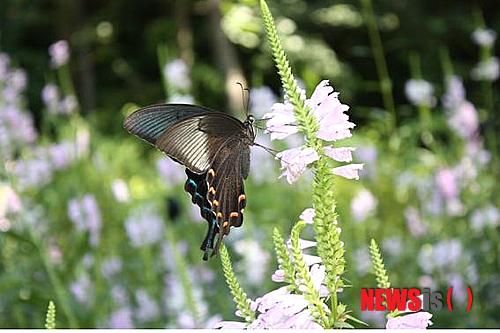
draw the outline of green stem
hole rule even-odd
[[[167,62],[167,49],[166,45],[162,44],[157,46],[157,53],[158,63],[161,75],[163,88],[165,97],[165,100],[170,95],[169,92],[167,79],[164,73],[164,69]]]
[[[445,81],[454,74],[454,72],[453,65],[450,57],[448,48],[444,46],[439,49],[440,58],[443,72],[443,75],[445,79]]]
[[[57,275],[51,262],[43,247],[40,239],[36,235],[31,226],[30,225],[29,231],[31,238],[33,242],[37,248],[43,263],[44,267],[47,272],[50,281],[53,287],[58,301],[57,302],[60,306],[63,312],[67,318],[70,328],[78,328],[78,323],[76,317],[71,308],[69,300],[68,294],[61,281]]]
[[[64,64],[66,65],[63,65],[57,69],[57,73],[63,93],[67,96],[71,95],[75,97],[76,98],[77,97],[75,88],[74,87],[73,82],[71,77],[70,68],[68,64]],[[77,102],[77,106],[75,112],[79,114],[79,105]]]
[[[394,131],[397,125],[397,115],[395,107],[394,98],[392,92],[392,82],[390,78],[386,61],[382,42],[371,0],[361,0],[363,13],[368,31],[377,72],[379,79],[380,91],[382,95],[384,107],[389,113],[391,116],[391,131]]]
[[[431,122],[432,120],[430,107],[426,105],[419,105],[418,109],[421,131],[421,140],[426,146],[431,147],[434,145],[434,139],[430,129]],[[421,64],[419,54],[412,52],[409,55],[409,63],[411,75],[412,79],[422,80]]]
[[[170,247],[171,247],[171,251],[175,265],[175,273],[178,277],[182,285],[184,294],[185,304],[188,309],[193,317],[196,327],[200,327],[200,312],[196,303],[193,291],[193,287],[191,281],[189,277],[187,266],[185,261],[181,254],[178,252],[177,245],[177,241],[173,230],[167,230],[166,233],[166,238]]]

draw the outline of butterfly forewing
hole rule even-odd
[[[161,150],[181,163],[194,172],[201,173],[206,172],[220,149],[225,146],[227,142],[233,138],[237,138],[239,134],[243,132],[243,124],[237,120],[222,113],[214,112],[197,115],[179,122],[169,127],[158,139],[155,145]]]
[[[139,109],[127,117],[124,126],[129,132],[155,145],[157,139],[163,134],[166,128],[185,119],[187,119],[198,114],[212,112],[210,109],[193,105],[181,104],[158,104]]]

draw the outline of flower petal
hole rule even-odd
[[[302,220],[306,223],[308,224],[312,224],[315,213],[315,212],[314,208],[308,208],[304,210],[299,217]]]
[[[285,271],[281,269],[279,269],[275,271],[271,278],[272,281],[277,282],[284,282],[285,278]]]
[[[242,322],[230,321],[222,321],[218,323],[212,328],[217,329],[243,329],[245,328],[247,324]]]
[[[332,173],[339,176],[349,179],[354,179],[358,180],[359,176],[358,171],[362,170],[363,166],[363,164],[351,164],[347,165],[338,167],[332,169]]]
[[[322,262],[322,259],[318,256],[311,255],[305,254],[303,255],[304,259],[304,260],[307,266],[311,266],[315,264],[318,264]]]
[[[284,171],[280,177],[287,176],[287,181],[291,184],[297,180],[303,172],[307,169],[307,165],[319,159],[319,156],[316,151],[312,148],[294,148],[286,150],[277,154],[276,156],[281,159],[281,169]]]
[[[355,149],[354,147],[342,147],[336,148],[329,146],[325,147],[324,148],[325,154],[336,161],[341,162],[351,162],[352,160],[352,152],[356,150]]]
[[[266,131],[271,134],[271,140],[279,139],[283,139],[290,135],[298,132],[298,129],[296,125],[296,120],[293,111],[293,106],[288,103],[275,103],[271,108],[272,112],[268,113],[263,116],[263,119],[268,119],[266,123]]]
[[[396,317],[395,318],[389,317],[386,325],[386,329],[425,329],[429,326],[432,325],[432,321],[430,321],[432,314],[425,312],[418,312],[412,314]]]

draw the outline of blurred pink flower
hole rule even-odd
[[[82,304],[89,305],[93,299],[94,289],[93,283],[90,279],[87,274],[81,274],[77,279],[70,284],[70,291],[74,296],[77,302]]]
[[[433,323],[429,320],[432,318],[432,314],[425,312],[419,312],[406,315],[393,318],[389,317],[386,325],[386,329],[425,329]]]
[[[260,118],[269,111],[270,111],[272,107],[276,102],[277,98],[273,92],[268,86],[264,86],[253,88],[250,92],[250,108],[251,112],[256,118]]]
[[[356,195],[351,202],[351,211],[355,221],[360,222],[365,220],[374,214],[378,204],[377,200],[370,191],[364,189],[360,191]]]
[[[60,99],[59,91],[56,85],[52,84],[48,83],[50,84],[45,85],[41,92],[42,99],[46,107],[49,112],[50,113],[54,114],[58,112],[59,101]]]
[[[134,312],[136,318],[142,322],[146,322],[151,320],[157,317],[160,313],[159,308],[155,301],[146,291],[142,289],[138,289],[135,293],[135,298],[138,306]]]
[[[467,101],[464,101],[452,112],[450,117],[448,118],[448,122],[450,126],[457,134],[466,139],[472,139],[478,133],[479,127],[479,117],[476,109],[473,104]]]
[[[436,184],[438,189],[445,199],[450,200],[455,198],[459,195],[459,191],[457,182],[454,174],[452,170],[447,168],[444,168],[437,171],[435,178]]]
[[[178,90],[188,90],[191,86],[191,80],[189,74],[189,69],[186,63],[181,59],[175,59],[165,64],[164,70],[163,72],[164,76],[167,81],[168,85]]]
[[[442,101],[443,105],[446,109],[455,109],[466,100],[466,95],[464,86],[462,81],[460,77],[454,75],[447,78],[446,83],[446,88],[445,93],[442,97]]]
[[[183,182],[186,176],[181,166],[170,159],[165,157],[161,157],[163,158],[158,159],[156,163],[156,167],[159,174],[163,181],[169,186],[175,186]]]
[[[301,174],[305,172],[309,164],[319,159],[317,152],[312,148],[306,148],[300,147],[286,150],[277,154],[277,158],[281,159],[281,169],[284,171],[280,177],[286,176],[288,183],[292,184],[299,178]]]
[[[51,58],[51,63],[54,68],[58,68],[64,65],[68,62],[69,58],[69,46],[66,40],[60,40],[49,46],[49,54]]]
[[[491,57],[478,63],[471,71],[471,76],[474,80],[485,81],[490,81],[492,82],[497,80],[500,74],[500,63],[498,57]]]
[[[246,273],[246,279],[249,284],[258,286],[262,284],[266,275],[271,257],[269,253],[263,249],[259,242],[253,239],[245,239],[239,240],[234,243],[234,250],[243,258],[240,262],[241,267]]]
[[[435,104],[435,97],[433,96],[434,88],[430,82],[420,79],[412,79],[407,81],[405,85],[405,92],[406,96],[411,103],[416,106],[420,106],[433,107]]]
[[[409,207],[405,209],[404,213],[406,220],[407,226],[411,234],[415,237],[420,237],[426,234],[427,230],[427,229],[426,225],[422,222],[420,215],[417,209],[413,207]]]
[[[99,244],[100,232],[102,224],[101,214],[95,197],[91,194],[87,194],[80,199],[71,199],[68,203],[68,214],[69,218],[76,226],[78,231],[88,231],[90,235],[89,241],[90,245],[94,247]]]
[[[114,198],[119,202],[120,202],[124,203],[129,201],[130,199],[130,195],[128,187],[126,182],[122,179],[116,179],[111,183],[111,187]]]
[[[71,142],[67,141],[62,141],[62,142],[54,144],[48,147],[48,154],[51,162],[55,170],[61,170],[67,167],[73,163],[76,159],[75,148],[75,144]]]
[[[105,278],[109,280],[114,276],[118,274],[122,269],[123,264],[120,258],[116,256],[112,256],[105,259],[101,262],[101,273]]]
[[[333,174],[343,177],[347,179],[354,179],[358,180],[359,176],[358,172],[363,169],[363,164],[347,164],[349,165],[339,166],[341,167],[336,167],[331,170]]]
[[[484,47],[491,47],[494,43],[496,39],[497,35],[495,31],[491,29],[483,28],[478,28],[472,32],[472,40],[478,45]]]
[[[113,312],[108,320],[108,324],[109,328],[116,329],[120,329],[134,328],[132,317],[132,311],[127,307],[123,307]]]
[[[73,95],[69,95],[65,97],[61,100],[60,107],[59,109],[61,114],[69,115],[70,114],[74,112],[78,107],[78,102],[77,98]]]
[[[466,139],[474,139],[479,129],[479,119],[477,111],[473,104],[466,100],[465,91],[462,81],[458,76],[452,76],[447,80],[446,91],[442,98],[443,103],[448,115],[447,120],[450,127],[460,136]]]
[[[133,247],[140,247],[153,244],[158,242],[164,237],[164,224],[161,218],[154,210],[152,206],[142,206],[134,209],[130,214],[125,221],[125,229]]]

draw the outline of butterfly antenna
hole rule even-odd
[[[236,82],[241,88],[241,92],[243,105],[245,112],[246,117],[248,117],[249,113],[249,109],[250,97],[249,89],[244,87],[242,83],[240,82]],[[246,91],[246,95],[245,97],[245,93]]]
[[[254,145],[264,149],[264,150],[270,154],[275,158],[287,164],[292,164],[288,162],[284,160],[282,160],[284,159],[276,154],[279,153],[277,150],[264,146],[258,143],[254,142]]]

